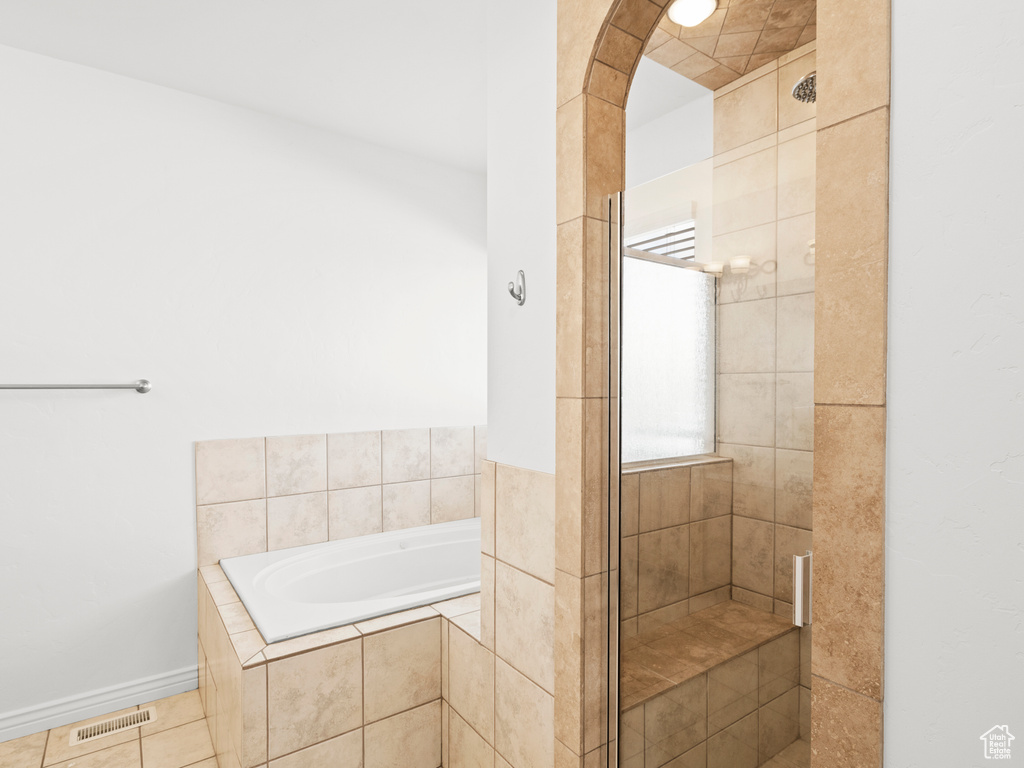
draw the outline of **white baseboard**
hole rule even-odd
[[[0,714],[0,742],[90,718],[99,717],[118,710],[196,689],[198,685],[198,666],[191,666],[145,678],[52,701],[18,710]]]

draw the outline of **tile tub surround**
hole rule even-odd
[[[658,768],[664,765],[704,765],[734,768],[754,768],[767,762],[798,740],[801,699],[799,631],[782,618],[737,603],[723,602],[636,638],[623,648],[623,701],[619,747],[621,768]]]
[[[198,579],[200,610],[199,622],[200,698],[219,768],[288,768],[311,765],[430,768],[441,766],[442,724],[442,653],[448,640],[448,620],[479,633],[480,595],[473,595],[267,645],[260,636],[218,565],[201,567]]]
[[[479,516],[480,463],[486,450],[486,426],[475,426],[202,441],[195,443],[198,565],[211,565],[223,558]]]

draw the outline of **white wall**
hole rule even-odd
[[[996,724],[1006,724],[1017,738],[1012,751],[1024,757],[1024,387],[1024,232],[1021,226],[1024,163],[1022,94],[1024,90],[1024,5],[1003,0],[965,18],[962,4],[944,0],[931,3],[893,2],[892,137],[888,395],[885,766],[970,766],[984,763],[979,736]]]
[[[655,119],[627,131],[625,163],[626,189],[631,188],[707,159],[713,156],[713,92],[709,91],[694,100]],[[627,101],[627,116],[631,105]]]
[[[0,739],[40,729],[90,701],[52,702],[96,693],[94,713],[109,711],[119,695],[147,701],[160,686],[194,687],[196,617],[193,440],[485,422],[486,331],[484,179],[261,114],[8,48],[0,48],[0,176],[0,380],[7,382],[127,382],[143,376],[153,381],[153,392],[0,393]],[[154,675],[147,692],[117,688]]]
[[[555,191],[556,3],[546,0],[529,0],[515,4],[488,3],[487,51],[488,97],[487,244],[488,258],[488,458],[498,462],[545,472],[554,472],[556,237]],[[520,268],[526,273],[527,301],[520,308],[505,289]]]

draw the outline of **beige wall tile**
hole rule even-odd
[[[595,98],[586,98],[586,164],[585,168],[586,216],[603,221],[607,219],[606,202],[608,196],[624,188],[623,175],[624,109]]]
[[[691,468],[690,519],[694,521],[732,514],[732,491],[733,481],[732,462],[719,462],[719,463],[695,466]]]
[[[242,671],[240,708],[241,724],[241,741],[240,758],[241,768],[252,768],[263,765],[267,759],[267,665],[262,665]]]
[[[266,444],[267,497],[278,496],[327,490],[327,436],[322,434],[279,437],[267,437]]]
[[[641,39],[610,25],[605,30],[603,37],[598,46],[596,57],[597,61],[602,62],[623,73],[631,74],[640,55],[643,44]]]
[[[639,563],[638,542],[638,535],[624,537],[621,541],[620,587],[620,604],[619,609],[621,618],[630,618],[637,616],[638,596],[638,567]]]
[[[776,177],[777,173],[776,152],[774,147],[714,169],[713,210],[713,234],[716,236],[772,222],[776,219]]]
[[[224,604],[218,608],[221,618],[224,623],[227,633],[232,634],[253,630],[255,627],[245,607],[241,602]],[[164,729],[155,726],[153,732]],[[161,716],[161,723],[165,722],[165,718]]]
[[[609,403],[607,399],[587,398],[584,403],[583,462],[583,506],[582,535],[585,576],[607,571],[608,565],[607,531],[609,518],[608,509],[608,487]]]
[[[487,648],[493,651],[495,646],[495,574],[496,564],[495,559],[486,555],[481,555],[481,608],[480,612],[481,630],[480,642]]]
[[[369,723],[440,698],[440,618],[435,618],[366,637],[363,641],[363,723]]]
[[[271,644],[264,649],[264,655],[268,660],[272,661],[341,642],[358,638],[360,634],[352,625],[346,625],[310,634]]]
[[[619,721],[618,746],[619,766],[633,768],[644,768],[645,741],[644,736],[644,706],[640,705],[621,713]]]
[[[643,613],[684,600],[689,596],[689,526],[682,525],[639,535],[638,611]]]
[[[452,713],[450,723],[450,752],[448,765],[452,768],[493,768],[494,762],[494,749],[456,713]]]
[[[620,494],[620,509],[621,513],[620,528],[620,536],[636,535],[639,531],[639,491],[640,475],[636,473],[621,475]]]
[[[603,745],[607,739],[608,707],[608,641],[607,624],[603,617],[608,615],[609,580],[607,574],[598,574],[584,578],[583,629],[584,653],[584,749],[587,754]]]
[[[553,586],[498,561],[496,565],[495,586],[495,630],[496,654],[550,693],[554,691],[554,590]]]
[[[583,752],[584,728],[585,671],[584,616],[585,607],[584,588],[584,579],[556,570],[554,658],[555,662],[554,693],[554,734],[560,743],[572,745],[571,751],[574,755]]]
[[[628,83],[628,75],[600,62],[595,61],[591,73],[591,77],[589,85],[589,94],[618,106],[624,105]]]
[[[584,395],[589,398],[608,396],[608,378],[606,361],[608,357],[609,277],[608,228],[604,221],[589,215],[584,221],[585,248],[584,253],[584,281],[583,285],[584,315],[583,335]],[[608,217],[606,197],[602,199],[602,213],[604,220]]]
[[[720,443],[718,453],[733,459],[733,514],[765,520],[774,520],[775,486],[774,450],[769,447],[760,447]]]
[[[437,478],[430,481],[430,523],[438,523],[471,518],[475,516],[475,475],[466,475],[458,477]]]
[[[758,659],[759,690],[758,695],[759,704],[763,706],[784,693],[796,687],[799,683],[799,631],[791,631],[786,634],[761,646],[757,651]]]
[[[877,766],[882,764],[882,706],[880,702],[835,684],[821,677],[815,676],[811,690],[812,742],[815,762],[837,768],[858,768],[862,766]]]
[[[473,427],[445,427],[430,429],[430,475],[433,478],[475,474],[475,440]]]
[[[759,752],[761,761],[765,761],[776,755],[799,738],[800,693],[798,687],[794,687],[760,708],[758,713],[759,729]]]
[[[732,587],[727,585],[717,589],[706,592],[700,595],[696,595],[688,601],[688,608],[690,613],[694,613],[730,599]]]
[[[690,467],[679,467],[640,473],[639,486],[639,531],[645,532],[688,523],[690,518]]]
[[[738,721],[709,738],[707,744],[707,768],[756,768],[758,764],[758,715],[754,713]]]
[[[815,208],[815,168],[816,134],[812,132],[778,145],[778,218],[782,219],[813,212]]]
[[[815,214],[809,213],[778,222],[778,262],[777,277],[778,295],[803,293],[813,291],[815,287],[815,254],[809,243],[815,239]]]
[[[382,486],[376,485],[364,487],[332,491],[328,492],[329,530],[329,539],[333,540],[373,534],[383,531]]]
[[[495,661],[495,730],[494,745],[497,751],[508,757],[516,768],[547,768],[553,764],[553,697],[500,659]]]
[[[430,524],[430,480],[421,481],[387,484],[383,486],[382,500],[383,514],[383,526],[385,531],[395,530]]]
[[[663,8],[661,3],[644,0],[625,0],[618,4],[612,15],[611,23],[615,26],[628,32],[644,40],[656,25],[663,12]]]
[[[555,558],[554,546],[555,516],[555,475],[498,464],[496,476],[496,557],[553,585],[554,580]]]
[[[198,562],[201,566],[213,564],[224,558],[267,551],[267,526],[266,501],[262,499],[248,501],[202,506],[197,507],[197,528]]]
[[[368,725],[364,729],[365,768],[437,768],[441,760],[441,703],[439,699],[433,702]]]
[[[201,505],[261,498],[266,495],[265,464],[265,442],[263,438],[203,441],[195,443],[197,504]]]
[[[556,556],[557,569],[581,577],[584,573],[583,509],[584,499],[584,400],[577,398],[557,398],[556,403]]]
[[[666,765],[705,740],[707,733],[707,685],[706,674],[695,678],[659,695],[644,705],[645,765]]]
[[[817,244],[817,285],[815,327],[818,334],[815,347],[816,400],[823,403],[879,404],[885,403],[887,253],[888,237],[888,109],[867,114],[818,133]],[[858,211],[856,216],[847,215],[849,211]]]
[[[557,105],[561,105],[581,92],[593,53],[595,43],[607,18],[608,5],[592,0],[568,0],[558,4],[557,42],[558,52]]]
[[[482,462],[486,460],[487,456],[487,425],[476,425],[474,428],[474,472],[479,474],[481,471]]]
[[[584,393],[583,377],[584,373],[584,262],[585,254],[584,237],[585,217],[578,217],[557,225],[557,267],[556,284],[558,295],[556,307],[556,359],[555,364],[556,392],[559,397],[581,397]]]
[[[814,489],[815,521],[815,583],[813,672],[851,689],[881,700],[882,684],[885,510],[884,478],[885,466],[885,409],[860,407],[820,406],[815,410],[819,433],[815,446]]]
[[[811,711],[811,689],[802,685],[799,689],[800,707],[800,738],[809,744],[812,732]]]
[[[493,741],[494,694],[494,655],[461,629],[453,625],[449,629],[449,702],[452,708],[489,742]]]
[[[360,727],[362,719],[362,680],[361,641],[354,640],[269,663],[268,669],[268,707],[269,757],[274,758]]]
[[[357,729],[346,734],[315,745],[270,762],[269,768],[363,768],[363,736],[362,729]]]
[[[774,526],[768,522],[739,517],[733,517],[733,550],[732,579],[735,586],[769,596],[773,594],[774,546]]]
[[[802,78],[816,70],[816,53],[813,52],[780,66],[778,75],[779,129],[783,129],[814,118],[816,114],[816,103],[804,103],[799,101],[792,96],[792,89]]]
[[[556,220],[560,224],[585,215],[584,194],[585,187],[584,170],[584,159],[585,145],[584,140],[585,108],[586,96],[578,95],[561,104],[556,111],[556,167],[557,171],[556,188]]]
[[[776,416],[775,443],[777,447],[798,450],[813,450],[814,400],[814,373],[779,373],[776,378]]]
[[[776,71],[770,71],[764,76],[716,98],[714,102],[714,151],[716,155],[777,132],[778,78]]]
[[[776,298],[724,304],[718,307],[718,372],[723,373],[757,373],[774,372],[776,360]]]
[[[729,584],[731,579],[731,535],[732,521],[728,515],[691,523],[690,529],[689,576],[689,593],[694,596]]]
[[[813,453],[808,451],[794,451],[777,449],[776,454],[776,521],[781,524],[809,530],[812,528],[812,499]]]
[[[793,570],[792,559],[793,555],[805,555],[807,550],[813,549],[811,531],[780,525],[776,525],[775,532],[775,599],[789,603],[793,602]]]
[[[820,126],[829,126],[889,103],[890,21],[890,0],[865,0],[855,6],[838,0],[828,0],[819,5],[817,12],[822,23],[818,28],[817,58],[819,71],[818,88],[822,95],[822,104],[818,117]]]
[[[776,378],[774,374],[719,374],[718,379],[718,415],[717,424],[719,442],[758,446],[771,446],[775,444],[776,421]]]
[[[813,370],[814,354],[814,293],[806,293],[798,295],[780,297],[777,301],[778,342],[776,352],[776,370],[780,372],[805,372]]]
[[[430,475],[430,429],[407,429],[405,430],[386,430],[382,432],[382,479],[384,483],[397,483],[428,479]]]
[[[754,650],[730,660],[711,669],[708,673],[708,735],[710,736],[757,710],[758,704],[758,651]]]
[[[267,499],[267,523],[268,551],[328,541],[328,496],[326,492],[271,498]]]
[[[381,484],[381,434],[378,430],[368,432],[327,434],[328,474],[328,488],[332,490],[377,485]]]
[[[745,275],[735,275],[728,271],[720,280],[719,303],[720,307],[732,302],[769,298],[776,295],[776,271],[773,266],[776,259],[776,228],[774,222],[714,237],[712,243],[713,252],[717,260],[727,264],[732,257],[749,256],[754,268]]]
[[[496,466],[494,462],[484,460],[481,465],[481,551],[493,557],[495,550],[495,502]]]

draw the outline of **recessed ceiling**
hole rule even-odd
[[[485,5],[479,0],[447,0],[443,5],[415,0],[352,3],[333,0],[5,0],[0,5],[0,44],[22,49],[280,116],[474,171],[483,171],[486,163],[485,62]]]
[[[715,90],[807,43],[816,39],[816,0],[719,0],[717,9],[706,21],[693,28],[682,27],[663,17],[647,45],[645,55],[662,65],[707,88]]]

